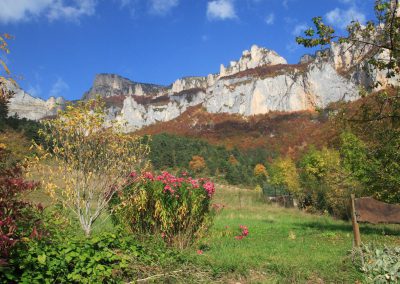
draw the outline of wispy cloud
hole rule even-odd
[[[168,13],[171,9],[179,5],[179,0],[150,0],[150,12],[153,14],[160,15],[164,15]]]
[[[51,21],[58,20],[63,20],[78,21],[83,16],[92,16],[95,12],[96,4],[96,0],[76,0],[72,1],[62,0],[0,0],[0,22],[6,24],[27,21],[43,16],[47,18]]]
[[[353,21],[358,21],[362,23],[366,22],[366,17],[364,13],[363,13],[354,6],[353,6],[345,10],[343,9],[336,8],[330,11],[326,14],[326,18],[328,23],[340,28],[343,29],[349,24]]]
[[[288,43],[287,43],[285,47],[285,48],[289,53],[293,53],[299,49],[299,45],[296,43],[292,41]]]
[[[42,90],[40,85],[38,84],[34,85],[33,87],[33,85],[29,85],[27,91],[27,93],[34,97],[40,97],[42,93]]]
[[[290,1],[288,0],[283,0],[282,3],[283,7],[286,9],[290,8],[289,7],[288,2]]]
[[[207,18],[210,20],[224,20],[233,19],[237,18],[237,17],[234,5],[233,0],[216,0],[208,2],[207,9]]]
[[[268,14],[265,18],[265,22],[267,25],[271,25],[274,24],[275,20],[275,14],[273,13]]]
[[[63,79],[59,77],[56,81],[52,86],[49,93],[49,96],[57,97],[61,95],[66,91],[68,91],[70,87],[69,86]]]
[[[297,36],[302,35],[300,34],[304,32],[304,31],[308,29],[308,26],[304,23],[299,23],[301,24],[297,24],[292,31],[292,35]]]

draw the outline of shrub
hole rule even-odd
[[[10,250],[22,237],[34,237],[38,235],[36,227],[39,220],[35,216],[37,212],[31,204],[20,200],[21,194],[26,191],[32,190],[36,187],[36,183],[25,181],[22,177],[23,168],[18,165],[10,165],[8,161],[13,160],[10,152],[5,149],[5,145],[0,145],[0,266],[6,264],[9,256]]]
[[[51,239],[46,239],[38,241],[30,241],[20,244],[17,250],[15,250],[11,256],[10,265],[10,269],[0,276],[0,281],[8,282],[27,283],[120,283],[127,272],[127,268],[131,258],[139,255],[139,247],[134,243],[128,239],[111,233],[105,233],[98,236],[88,238],[70,237],[66,238],[59,235]]]
[[[362,249],[364,259],[364,263],[360,269],[367,275],[367,281],[373,283],[396,283],[400,282],[400,247],[396,247],[392,248],[386,247],[382,249],[376,248],[372,246],[365,245]]]
[[[133,182],[124,189],[114,200],[114,215],[119,222],[126,224],[130,227],[131,231],[138,236],[149,235],[161,236],[168,244],[182,248],[190,244],[210,226],[212,220],[211,199],[215,191],[214,184],[206,179],[194,179],[184,174],[182,177],[176,177],[165,171],[160,175],[156,176],[149,172],[145,172],[142,176],[137,177],[132,173]]]

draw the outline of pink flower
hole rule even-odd
[[[164,191],[162,192],[167,192],[168,191],[172,194],[174,194],[175,190],[172,189],[171,186],[167,185],[164,187]]]
[[[241,225],[239,227],[241,230],[241,234],[239,236],[235,236],[235,238],[239,240],[243,239],[243,238],[248,236],[249,232],[247,226]]]
[[[204,254],[203,253],[203,250],[199,250],[201,249],[197,250],[197,254],[200,255]]]
[[[150,172],[145,172],[144,174],[144,178],[146,178],[150,180],[154,180],[154,177],[152,173]]]
[[[199,186],[197,180],[189,179],[190,182],[193,188],[198,188]]]
[[[213,197],[211,196],[213,195],[215,191],[215,187],[213,183],[209,181],[207,181],[203,186],[203,187],[206,191],[209,197]]]

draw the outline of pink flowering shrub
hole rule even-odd
[[[114,201],[114,215],[119,222],[128,225],[131,231],[139,237],[149,235],[161,236],[165,242],[182,248],[192,243],[195,239],[206,231],[211,224],[213,213],[211,206],[211,200],[216,188],[213,183],[207,179],[195,179],[189,176],[185,173],[180,176],[175,176],[167,172],[157,175],[150,172],[146,172],[140,176],[132,173],[129,185],[121,192],[116,196],[117,202]]]

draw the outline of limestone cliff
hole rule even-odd
[[[166,88],[162,86],[153,84],[140,83],[134,82],[130,80],[114,74],[97,74],[94,80],[93,85],[89,91],[84,94],[83,98],[84,100],[91,99],[97,96],[105,97],[134,95],[141,96],[152,96],[164,93]]]
[[[55,98],[51,97],[46,101],[39,98],[33,97],[18,87],[11,83],[8,88],[15,92],[8,105],[9,111],[9,116],[17,115],[21,118],[26,118],[32,120],[37,120],[41,119],[45,117],[52,116],[56,115],[58,111],[64,109],[66,102],[62,97]]]
[[[387,80],[384,71],[372,71],[365,59],[374,51],[344,44],[333,44],[330,48],[312,55],[306,55],[301,58],[299,64],[287,64],[286,60],[275,52],[255,45],[249,51],[245,50],[239,60],[230,62],[228,67],[221,65],[220,74],[213,74],[203,77],[187,77],[179,79],[167,87],[158,85],[133,82],[120,76],[111,74],[100,74],[95,77],[93,85],[89,91],[84,94],[83,99],[86,100],[98,95],[102,96],[106,101],[109,108],[110,119],[116,119],[125,123],[127,132],[152,124],[173,119],[180,115],[190,106],[201,105],[210,113],[232,113],[247,116],[266,113],[272,111],[295,111],[326,107],[329,103],[344,100],[348,101],[357,99],[360,87],[371,88],[371,83],[379,79],[383,86],[398,83],[398,78]],[[53,114],[58,106],[65,103],[54,103],[54,98],[46,102],[33,98],[23,92],[14,97],[9,109],[21,116],[36,119]],[[383,54],[378,56],[387,56]]]

